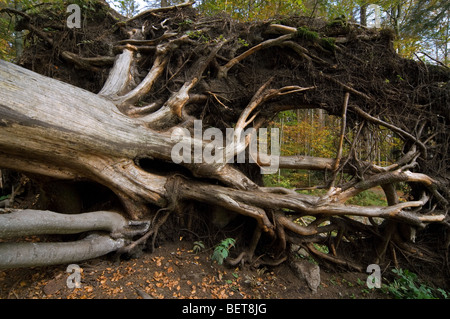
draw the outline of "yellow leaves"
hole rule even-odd
[[[226,289],[219,288],[215,288],[211,290],[211,295],[212,293],[213,298],[221,299],[225,299],[229,298],[229,295],[226,293]]]
[[[167,288],[170,290],[174,289],[180,290],[180,288],[177,288],[179,282],[178,280],[174,280],[170,278],[165,274],[167,273],[160,271],[162,272],[155,272],[153,276],[153,280],[156,281],[155,286],[159,288]],[[168,273],[173,273],[173,267],[168,267],[172,270]]]
[[[97,280],[100,284],[101,285],[105,285],[107,283],[108,279],[103,275],[102,275],[98,277]]]
[[[117,288],[113,288],[111,292],[113,294],[117,294],[121,292],[123,292],[123,288],[121,287],[115,287]]]
[[[235,19],[244,21],[255,20],[262,20],[272,18],[275,16],[288,15],[292,15],[296,13],[303,12],[305,7],[301,1],[295,0],[271,1],[249,2],[226,0],[220,0],[216,1],[205,1],[200,7],[204,13],[225,12],[230,15]]]
[[[169,298],[183,299],[187,298],[194,299],[213,298],[217,299],[234,298],[251,298],[257,296],[251,290],[259,289],[258,295],[267,295],[261,286],[254,288],[245,283],[245,276],[240,269],[229,270],[224,268],[211,269],[211,261],[203,254],[198,255],[190,253],[188,249],[174,248],[165,252],[165,256],[147,255],[138,260],[123,261],[118,265],[113,265],[109,263],[82,267],[81,288],[69,289],[66,285],[67,274],[63,268],[59,272],[49,275],[38,272],[24,280],[18,281],[11,293],[18,298],[35,298],[102,299],[109,298],[114,299],[129,298],[133,299],[142,297],[137,291],[141,291],[156,299]],[[52,293],[44,293],[44,287],[49,286],[49,280],[58,280],[61,286],[58,290],[54,289]],[[262,278],[257,279],[267,286],[269,282],[268,277]],[[6,277],[5,272],[0,272],[0,289],[3,289],[1,279]]]
[[[151,259],[156,263],[156,266],[160,267],[162,266],[162,262],[164,259],[164,257],[155,257]]]
[[[93,292],[94,288],[91,286],[85,286],[84,289],[86,292]]]
[[[111,280],[113,282],[118,281],[123,278],[124,278],[124,275],[118,272],[120,271],[118,269],[114,274],[113,272],[113,276]]]

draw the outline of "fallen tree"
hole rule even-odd
[[[100,1],[92,21],[101,26],[100,32],[91,34],[86,46],[78,54],[71,51],[85,31],[64,28],[49,35],[44,30],[47,18],[56,14],[45,10],[33,15],[11,9],[5,11],[22,17],[22,27],[30,31],[30,47],[43,53],[32,55],[30,49],[22,59],[21,66],[0,60],[0,166],[30,174],[74,182],[88,180],[110,189],[121,202],[121,215],[111,211],[92,211],[69,216],[42,210],[8,212],[0,216],[0,239],[35,234],[57,234],[103,232],[102,236],[73,243],[43,243],[37,249],[26,243],[0,243],[0,267],[15,267],[73,262],[115,251],[121,254],[154,245],[161,228],[168,224],[199,234],[205,231],[195,220],[212,219],[218,211],[226,217],[223,225],[237,216],[242,216],[241,251],[229,264],[275,265],[287,260],[290,244],[301,245],[324,260],[360,270],[369,262],[384,263],[388,252],[397,263],[395,249],[414,258],[424,257],[423,250],[412,241],[412,233],[422,230],[426,235],[430,223],[439,225],[438,232],[448,234],[449,178],[449,70],[402,59],[392,50],[392,33],[295,17],[285,20],[289,25],[271,22],[239,23],[225,17],[200,17],[188,4],[145,12],[131,19],[120,17]],[[334,159],[303,156],[280,156],[253,148],[260,128],[265,128],[279,112],[294,109],[322,109],[341,118],[341,133]],[[293,189],[262,186],[260,174],[274,167],[323,171],[325,193],[319,196],[303,194]],[[367,133],[382,126],[405,142],[396,162],[382,167],[360,156],[359,147],[372,148],[364,139]],[[389,206],[356,206],[345,202],[364,191],[379,186],[384,190]],[[410,200],[400,202],[394,186],[404,182],[411,186]],[[433,255],[444,253],[446,265],[450,236],[433,244],[442,246]],[[347,249],[359,245],[366,248],[366,253],[353,259]],[[329,254],[319,253],[312,242],[329,246]],[[93,254],[85,255],[86,243],[91,246]],[[96,56],[88,56],[97,42]],[[345,142],[351,151],[342,153]],[[354,216],[368,218],[365,223]],[[29,255],[24,260],[16,256]]]

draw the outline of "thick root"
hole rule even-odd
[[[59,243],[0,243],[0,268],[15,268],[41,266],[46,266],[50,265],[74,263],[102,256],[109,253],[117,250],[125,245],[125,239],[113,239],[107,235],[100,235],[92,234],[81,240],[73,242]]]
[[[61,214],[49,211],[31,210],[20,210],[7,214],[0,214],[0,238],[8,238],[33,235],[52,234],[73,234],[91,231],[107,231],[111,233],[116,237],[125,236],[131,236],[146,230],[143,228],[148,228],[148,223],[144,221],[140,222],[129,222],[121,215],[117,213],[108,211],[101,211],[79,214]]]

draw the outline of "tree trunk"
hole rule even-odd
[[[364,26],[367,26],[367,12],[368,4],[362,4],[360,7],[360,24]]]

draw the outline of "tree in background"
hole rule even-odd
[[[25,33],[21,30],[16,27],[20,21],[21,18],[16,16],[5,14],[0,14],[0,58],[7,60],[12,60],[16,57],[20,56],[23,50],[24,41],[24,37]],[[8,7],[13,8],[20,11],[25,3],[30,5],[31,1],[5,0],[0,0],[0,9]]]
[[[13,30],[13,24],[10,17],[5,13],[0,15],[0,58],[4,60],[12,60],[15,56],[15,54],[13,45],[14,41]],[[0,0],[0,10],[8,6],[5,0]]]
[[[307,11],[307,9],[302,0],[279,0],[275,1],[263,0],[233,0],[235,1],[221,0],[217,1],[211,0],[204,0],[199,2],[199,9],[208,14],[213,14],[219,11],[225,12],[235,19],[242,20],[261,20],[277,16],[278,15],[297,15]]]
[[[300,14],[312,17],[321,17],[327,20],[340,19],[344,18],[345,22],[359,23],[363,26],[375,26],[375,18],[380,19],[382,27],[393,29],[396,36],[395,47],[400,55],[410,58],[416,58],[415,53],[423,51],[437,60],[449,65],[448,49],[449,35],[449,12],[450,2],[442,0],[396,0],[392,1],[382,0],[369,1],[365,0],[347,0],[341,1],[319,0],[299,0],[277,1],[253,0],[204,0],[199,2],[198,8],[209,15],[221,11],[230,14],[233,18],[243,20],[260,20],[283,15],[295,15]]]
[[[130,18],[135,15],[139,12],[139,3],[135,0],[109,0],[108,3],[114,6],[119,10],[117,11],[126,17]]]
[[[161,8],[179,4],[183,4],[181,3],[186,2],[188,1],[178,0],[141,0],[145,5],[146,8]]]
[[[410,7],[410,17],[403,26],[401,31],[407,36],[419,38],[423,49],[428,52],[435,60],[440,61],[446,65],[450,64],[449,50],[450,30],[450,2],[441,0],[418,0]]]
[[[375,25],[374,21],[377,14],[383,28],[390,28],[394,31],[396,38],[394,45],[398,53],[408,58],[423,58],[429,62],[438,61],[449,66],[450,13],[450,5],[448,1],[440,0],[396,0],[392,1],[382,0],[369,1],[365,0],[348,0],[342,1],[320,0],[287,0],[283,1],[253,0],[201,0],[196,2],[196,6],[202,14],[214,14],[218,12],[225,12],[235,19],[242,20],[262,20],[278,16],[301,15],[312,17],[321,17],[330,20],[345,17],[345,21],[352,22],[371,27]],[[20,52],[20,45],[23,34],[19,31],[14,31],[16,17],[3,13],[0,17],[0,57],[7,59],[11,59],[17,56],[16,47]],[[182,3],[184,0],[108,0],[109,4],[113,6],[123,15],[130,17],[134,15],[144,8],[159,8]],[[25,11],[40,3],[50,2],[50,0],[0,0],[0,8],[8,7],[13,8],[23,7]],[[87,3],[92,0],[78,0],[73,2]],[[63,3],[63,0],[51,1]]]

